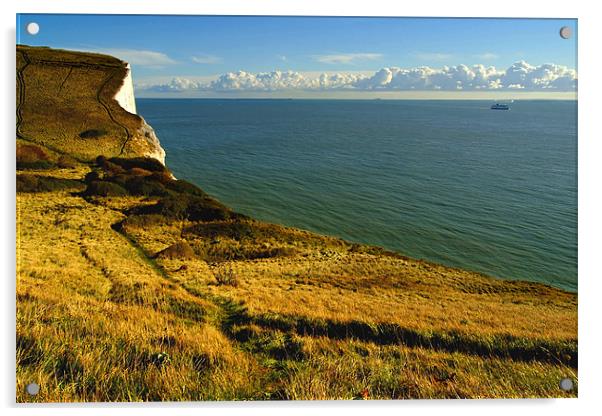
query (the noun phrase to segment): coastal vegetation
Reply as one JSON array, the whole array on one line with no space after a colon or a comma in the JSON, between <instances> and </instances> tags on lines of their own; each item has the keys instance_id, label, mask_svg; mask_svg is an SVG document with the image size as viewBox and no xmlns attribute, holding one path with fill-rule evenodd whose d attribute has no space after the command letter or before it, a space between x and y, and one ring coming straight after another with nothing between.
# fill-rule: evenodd
<instances>
[{"instance_id":1,"label":"coastal vegetation","mask_svg":"<svg viewBox=\"0 0 602 416\"><path fill-rule=\"evenodd\" d=\"M577 397L577 294L538 283L504 280L411 258L384 249L254 219L233 210L183 178L176 179L159 160L164 155L140 117L126 111L113 99L128 70L124 62L102 55L17 46L17 166L16 401L22 402L370 399ZM567 393L557 386L565 376L575 381L575 388ZM26 393L28 383L40 384L38 395Z\"/></svg>"},{"instance_id":2,"label":"coastal vegetation","mask_svg":"<svg viewBox=\"0 0 602 416\"><path fill-rule=\"evenodd\" d=\"M20 166L17 177L18 232L17 331L17 401L249 400L532 397L574 397L578 391L563 392L557 387L561 377L577 378L577 295L537 283L506 281L413 259L375 247L361 245L292 228L257 221L232 211L193 185L173 178L168 169L147 158L102 158L70 168ZM26 148L32 162L52 159L52 151L39 146ZM33 380L42 386L37 396L26 395L24 386Z\"/></svg>"}]
</instances>

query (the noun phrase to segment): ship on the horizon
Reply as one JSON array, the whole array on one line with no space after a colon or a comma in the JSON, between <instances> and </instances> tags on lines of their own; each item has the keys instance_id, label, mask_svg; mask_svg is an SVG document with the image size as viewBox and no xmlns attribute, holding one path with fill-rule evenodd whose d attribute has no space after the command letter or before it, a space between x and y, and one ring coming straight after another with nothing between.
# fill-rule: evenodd
<instances>
[{"instance_id":1,"label":"ship on the horizon","mask_svg":"<svg viewBox=\"0 0 602 416\"><path fill-rule=\"evenodd\" d=\"M490 108L490 109L495 110L509 110L510 108L508 104L494 103Z\"/></svg>"}]
</instances>

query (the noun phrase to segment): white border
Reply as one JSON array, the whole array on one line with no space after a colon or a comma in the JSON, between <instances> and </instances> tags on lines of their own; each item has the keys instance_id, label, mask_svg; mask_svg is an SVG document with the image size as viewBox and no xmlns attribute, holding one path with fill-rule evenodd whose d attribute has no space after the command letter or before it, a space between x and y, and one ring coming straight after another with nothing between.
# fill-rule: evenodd
<instances>
[{"instance_id":1,"label":"white border","mask_svg":"<svg viewBox=\"0 0 602 416\"><path fill-rule=\"evenodd\" d=\"M350 0L234 0L194 2L187 0L146 1L142 0L105 0L91 1L55 0L48 2L20 0L18 4L4 5L1 16L5 37L2 46L5 65L2 65L3 99L2 123L4 134L2 142L2 217L2 262L4 266L2 296L2 326L0 391L2 404L12 414L79 415L85 411L78 405L15 408L14 401L14 213L14 131L15 51L15 13L191 14L256 15L414 16L477 17L555 17L579 19L579 292L579 336L579 399L565 400L523 400L366 402L229 403L178 404L113 406L109 409L101 405L86 406L86 412L99 415L140 413L161 414L168 409L169 414L215 413L255 415L274 414L298 415L339 413L360 414L370 411L395 414L408 413L458 415L499 415L531 413L551 415L570 415L591 414L601 393L602 329L597 317L602 316L599 299L602 275L596 261L600 253L601 213L599 177L602 179L600 143L602 139L597 121L601 107L599 42L602 38L600 16L595 11L595 2L574 2L565 1L527 2L523 0L511 0L483 2L432 0L425 2L384 1L354 2Z\"/></svg>"}]
</instances>

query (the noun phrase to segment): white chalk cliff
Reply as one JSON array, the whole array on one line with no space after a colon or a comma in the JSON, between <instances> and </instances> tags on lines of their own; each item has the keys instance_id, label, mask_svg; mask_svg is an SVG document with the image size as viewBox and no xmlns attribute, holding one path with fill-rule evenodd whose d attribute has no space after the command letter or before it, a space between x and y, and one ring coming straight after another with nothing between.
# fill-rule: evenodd
<instances>
[{"instance_id":1,"label":"white chalk cliff","mask_svg":"<svg viewBox=\"0 0 602 416\"><path fill-rule=\"evenodd\" d=\"M137 114L136 107L132 77L132 73L130 64L127 64L127 74L123 81L121 88L116 92L115 98L122 108L129 112L133 114Z\"/></svg>"},{"instance_id":2,"label":"white chalk cliff","mask_svg":"<svg viewBox=\"0 0 602 416\"><path fill-rule=\"evenodd\" d=\"M145 152L144 156L155 158L165 165L165 152L160 143L153 129L141 116L137 114L132 75L132 71L129 62L126 67L127 71L126 75L121 86L114 97L122 108L132 114L135 114L142 119L142 124L136 133L139 136L147 140L151 146L151 151Z\"/></svg>"}]
</instances>

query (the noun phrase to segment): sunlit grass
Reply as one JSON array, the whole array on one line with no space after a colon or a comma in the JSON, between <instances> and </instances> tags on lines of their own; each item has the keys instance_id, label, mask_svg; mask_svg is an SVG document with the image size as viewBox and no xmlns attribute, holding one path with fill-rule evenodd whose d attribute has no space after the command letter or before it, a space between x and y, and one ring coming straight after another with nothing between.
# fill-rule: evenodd
<instances>
[{"instance_id":1,"label":"sunlit grass","mask_svg":"<svg viewBox=\"0 0 602 416\"><path fill-rule=\"evenodd\" d=\"M413 260L381 250L241 217L207 222L135 214L135 207L155 205L161 197L129 196L110 198L82 196L83 178L91 168L82 164L76 168L19 172L23 174L82 181L73 188L18 194L17 279L17 401L90 401L441 398L517 397L574 397L578 392L563 393L557 386L561 377L577 377L577 295L534 283L501 281L474 273ZM165 249L185 242L193 250L184 257L155 255ZM34 381L41 385L40 394L32 398L24 392L25 384Z\"/></svg>"}]
</instances>

